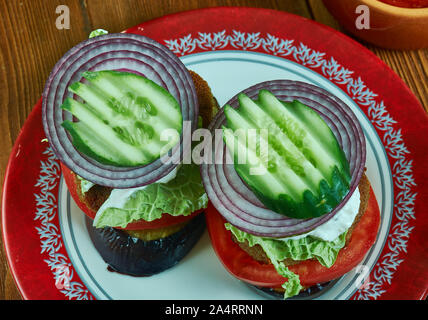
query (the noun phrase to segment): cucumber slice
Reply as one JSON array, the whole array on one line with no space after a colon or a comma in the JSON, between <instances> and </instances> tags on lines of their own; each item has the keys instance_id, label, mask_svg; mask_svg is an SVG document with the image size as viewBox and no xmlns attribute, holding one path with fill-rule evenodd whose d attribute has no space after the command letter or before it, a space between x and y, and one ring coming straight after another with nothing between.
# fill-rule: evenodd
<instances>
[{"instance_id":1,"label":"cucumber slice","mask_svg":"<svg viewBox=\"0 0 428 320\"><path fill-rule=\"evenodd\" d=\"M277 177L273 173L269 171L265 165L265 161L258 157L252 148L247 149L247 145L242 143L242 140L230 129L223 126L223 130L224 140L228 148L233 148L235 152L233 152L235 163L239 162L239 154L245 154L248 158L247 160L255 166L259 167L261 166L265 168L265 174L259 174L255 175L250 171L251 167L249 166L235 166L239 175L246 181L260 185L265 185L265 193L272 197L279 191L283 193L288 193L289 191L285 185L281 183Z\"/></svg>"},{"instance_id":2,"label":"cucumber slice","mask_svg":"<svg viewBox=\"0 0 428 320\"><path fill-rule=\"evenodd\" d=\"M246 183L265 206L278 213L295 218L308 218L317 217L327 213L336 207L348 192L351 178L349 168L349 164L332 131L321 117L310 108L297 101L290 103L279 101L273 94L266 90L261 90L257 101L252 100L243 93L238 96L239 108L235 109L230 106L226 105L224 111L227 121L223 129L224 140L234 159L234 165L238 174ZM257 140L250 136L251 130L263 130L268 130L267 138L260 135ZM263 174L251 174L251 170L254 166L261 167L265 169ZM268 155L259 152L261 143L267 145ZM237 132L241 132L238 138ZM243 163L242 159L248 160Z\"/></svg>"},{"instance_id":3,"label":"cucumber slice","mask_svg":"<svg viewBox=\"0 0 428 320\"><path fill-rule=\"evenodd\" d=\"M85 103L79 102L71 98L67 98L61 107L75 116L80 122L65 121L62 125L70 134L76 149L101 163L118 166L139 166L148 164L159 158L168 151L165 147L167 144L174 145L179 141L161 141L160 137L163 130L173 129L180 133L175 137L179 137L182 131L182 124L183 120L180 107L176 99L166 90L149 79L130 73L106 70L107 71L84 72L82 76L88 80L88 85L77 81L70 86L69 90L83 99Z\"/></svg>"}]
</instances>

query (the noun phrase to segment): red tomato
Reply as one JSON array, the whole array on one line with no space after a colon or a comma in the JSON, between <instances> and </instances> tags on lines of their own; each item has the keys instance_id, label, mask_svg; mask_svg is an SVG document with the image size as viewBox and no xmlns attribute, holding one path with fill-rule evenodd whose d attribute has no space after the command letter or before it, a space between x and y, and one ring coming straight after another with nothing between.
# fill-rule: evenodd
<instances>
[{"instance_id":1,"label":"red tomato","mask_svg":"<svg viewBox=\"0 0 428 320\"><path fill-rule=\"evenodd\" d=\"M375 242L380 222L380 215L378 205L373 190L371 190L367 210L353 230L351 237L348 243L339 253L335 264L329 268L323 266L316 260L307 260L288 267L291 271L299 275L302 286L307 287L335 279L350 271L360 263L369 249ZM214 250L224 266L232 275L241 280L256 286L275 288L281 286L287 279L278 274L272 264L264 264L257 261L244 251L232 240L231 233L223 227L226 221L210 203L206 211L207 226Z\"/></svg>"},{"instance_id":2,"label":"red tomato","mask_svg":"<svg viewBox=\"0 0 428 320\"><path fill-rule=\"evenodd\" d=\"M126 230L137 230L154 229L163 228L184 222L189 220L193 218L205 209L201 209L187 216L172 216L168 214L163 214L161 218L150 222L143 220L139 220L131 223L127 225ZM71 195L77 205L86 215L92 219L94 219L96 212L87 207L86 204L81 201L78 195L77 190L76 178L72 171L67 168L66 166L61 163L61 168L66 184Z\"/></svg>"}]
</instances>

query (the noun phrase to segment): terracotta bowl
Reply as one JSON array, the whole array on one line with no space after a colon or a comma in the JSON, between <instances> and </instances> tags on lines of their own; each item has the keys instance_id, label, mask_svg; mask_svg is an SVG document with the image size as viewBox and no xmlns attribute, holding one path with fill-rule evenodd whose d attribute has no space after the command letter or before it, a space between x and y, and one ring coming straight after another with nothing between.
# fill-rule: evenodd
<instances>
[{"instance_id":1,"label":"terracotta bowl","mask_svg":"<svg viewBox=\"0 0 428 320\"><path fill-rule=\"evenodd\" d=\"M399 49L413 49L428 48L428 8L404 8L390 5L377 0L323 0L324 4L330 12L344 28L357 37L361 39L384 48ZM364 5L368 6L370 14L370 28L359 30L356 26L356 20L361 13L356 13L356 8L360 5Z\"/></svg>"}]
</instances>

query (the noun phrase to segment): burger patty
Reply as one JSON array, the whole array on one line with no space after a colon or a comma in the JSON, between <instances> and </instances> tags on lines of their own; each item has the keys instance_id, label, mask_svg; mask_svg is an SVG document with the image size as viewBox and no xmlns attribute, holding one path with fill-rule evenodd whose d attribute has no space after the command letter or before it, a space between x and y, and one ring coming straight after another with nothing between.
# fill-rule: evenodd
<instances>
[{"instance_id":1,"label":"burger patty","mask_svg":"<svg viewBox=\"0 0 428 320\"><path fill-rule=\"evenodd\" d=\"M349 229L346 236L346 241L345 248L351 237L352 232L362 216L365 212L367 208L370 192L370 183L365 174L363 174L359 184L360 200L360 204L358 213L355 218L353 223ZM271 262L260 245L257 244L251 247L248 242L249 241L240 242L231 234L232 237L235 243L239 245L241 249L248 253L253 259L262 263L270 264ZM287 259L282 262L287 266L297 264L300 262L291 259Z\"/></svg>"},{"instance_id":2,"label":"burger patty","mask_svg":"<svg viewBox=\"0 0 428 320\"><path fill-rule=\"evenodd\" d=\"M199 105L199 115L202 117L203 127L207 127L218 110L219 108L217 101L213 95L207 82L200 76L196 72L189 70L191 76L195 86ZM82 193L81 188L81 180L75 176L78 196L83 203L90 209L96 213L103 203L107 200L110 195L112 188L96 185L92 186L86 193Z\"/></svg>"}]
</instances>

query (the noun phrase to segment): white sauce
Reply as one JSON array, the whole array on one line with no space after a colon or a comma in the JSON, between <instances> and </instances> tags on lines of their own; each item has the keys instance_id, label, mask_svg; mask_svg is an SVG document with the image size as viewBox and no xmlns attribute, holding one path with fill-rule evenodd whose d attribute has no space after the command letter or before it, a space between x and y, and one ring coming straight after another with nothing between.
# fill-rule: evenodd
<instances>
[{"instance_id":1,"label":"white sauce","mask_svg":"<svg viewBox=\"0 0 428 320\"><path fill-rule=\"evenodd\" d=\"M137 191L145 189L145 188L150 185L141 186L141 187L122 189L113 189L110 194L108 198L102 205L98 210L94 219L93 225L96 225L101 214L108 208L116 208L120 209L124 207L129 198ZM168 175L156 181L156 183L166 183L174 179L177 175L178 167L177 167L168 174Z\"/></svg>"},{"instance_id":2,"label":"white sauce","mask_svg":"<svg viewBox=\"0 0 428 320\"><path fill-rule=\"evenodd\" d=\"M336 215L328 221L307 233L295 236L284 238L278 240L285 240L298 239L303 238L309 235L316 238L327 241L333 241L339 237L343 233L350 228L354 221L356 216L359 212L360 200L360 193L358 187L352 195L348 201Z\"/></svg>"}]
</instances>

